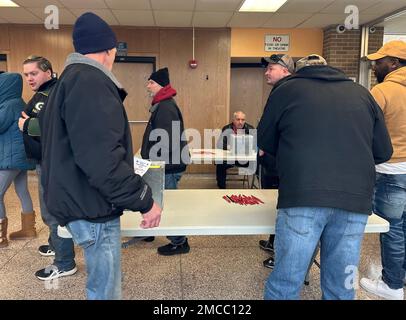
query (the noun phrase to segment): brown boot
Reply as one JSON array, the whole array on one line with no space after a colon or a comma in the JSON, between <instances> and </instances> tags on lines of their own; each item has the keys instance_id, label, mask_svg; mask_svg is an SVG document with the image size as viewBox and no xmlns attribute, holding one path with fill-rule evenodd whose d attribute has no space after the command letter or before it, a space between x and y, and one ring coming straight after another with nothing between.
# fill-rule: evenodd
<instances>
[{"instance_id":1,"label":"brown boot","mask_svg":"<svg viewBox=\"0 0 406 320\"><path fill-rule=\"evenodd\" d=\"M7 234L7 230L8 222L7 218L3 218L5 219L0 219L0 248L3 248L8 246Z\"/></svg>"},{"instance_id":2,"label":"brown boot","mask_svg":"<svg viewBox=\"0 0 406 320\"><path fill-rule=\"evenodd\" d=\"M22 213L21 216L21 220L22 228L20 231L14 232L9 235L10 240L26 240L35 238L37 235L35 227L35 212L31 212L33 213Z\"/></svg>"}]
</instances>

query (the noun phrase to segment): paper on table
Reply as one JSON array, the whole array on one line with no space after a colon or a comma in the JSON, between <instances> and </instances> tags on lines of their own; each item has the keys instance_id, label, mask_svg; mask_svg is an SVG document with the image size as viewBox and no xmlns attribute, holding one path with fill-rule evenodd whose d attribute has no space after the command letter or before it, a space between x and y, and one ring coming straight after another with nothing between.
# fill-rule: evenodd
<instances>
[{"instance_id":1,"label":"paper on table","mask_svg":"<svg viewBox=\"0 0 406 320\"><path fill-rule=\"evenodd\" d=\"M135 173L141 176L143 176L147 171L151 165L151 161L150 161L136 157L134 155L134 169Z\"/></svg>"}]
</instances>

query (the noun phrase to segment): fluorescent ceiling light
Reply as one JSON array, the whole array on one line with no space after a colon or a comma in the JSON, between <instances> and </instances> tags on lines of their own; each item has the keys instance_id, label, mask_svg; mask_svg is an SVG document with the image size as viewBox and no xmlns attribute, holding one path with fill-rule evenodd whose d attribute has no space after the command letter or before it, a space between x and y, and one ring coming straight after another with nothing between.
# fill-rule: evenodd
<instances>
[{"instance_id":1,"label":"fluorescent ceiling light","mask_svg":"<svg viewBox=\"0 0 406 320\"><path fill-rule=\"evenodd\" d=\"M0 7L19 7L19 5L10 0L0 0Z\"/></svg>"},{"instance_id":2,"label":"fluorescent ceiling light","mask_svg":"<svg viewBox=\"0 0 406 320\"><path fill-rule=\"evenodd\" d=\"M283 4L287 2L287 0L245 0L243 4L239 10L241 12L276 12Z\"/></svg>"}]
</instances>

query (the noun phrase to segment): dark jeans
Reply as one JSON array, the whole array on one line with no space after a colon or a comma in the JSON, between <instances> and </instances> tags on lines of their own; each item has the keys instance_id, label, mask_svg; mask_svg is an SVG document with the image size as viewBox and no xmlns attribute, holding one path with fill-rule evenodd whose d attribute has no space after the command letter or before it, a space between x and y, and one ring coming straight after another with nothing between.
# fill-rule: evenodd
<instances>
[{"instance_id":1,"label":"dark jeans","mask_svg":"<svg viewBox=\"0 0 406 320\"><path fill-rule=\"evenodd\" d=\"M388 233L380 233L382 267L383 265L382 275L382 279L390 288L395 289L403 288L403 282L405 277L406 263L405 255L406 237L406 174L386 174L376 173L376 182L373 201L373 212L387 220L390 224L390 229Z\"/></svg>"},{"instance_id":2,"label":"dark jeans","mask_svg":"<svg viewBox=\"0 0 406 320\"><path fill-rule=\"evenodd\" d=\"M48 240L51 249L55 252L55 256L54 260L53 265L57 266L59 270L71 270L76 266L74 258L75 258L74 244L71 238L62 238L58 236L57 231L58 224L54 224L50 226L49 225L50 233Z\"/></svg>"},{"instance_id":3,"label":"dark jeans","mask_svg":"<svg viewBox=\"0 0 406 320\"><path fill-rule=\"evenodd\" d=\"M50 214L45 204L44 199L44 191L42 187L41 180L41 169L38 164L36 170L37 172L39 181L38 185L39 191L39 200L40 204L41 216L44 222L49 228L50 232L48 240L51 250L55 251L55 256L53 264L61 270L70 270L76 265L74 260L75 256L74 246L72 238L62 238L58 236L57 231L58 223L54 216Z\"/></svg>"},{"instance_id":4,"label":"dark jeans","mask_svg":"<svg viewBox=\"0 0 406 320\"><path fill-rule=\"evenodd\" d=\"M272 171L268 169L267 169L265 165L261 165L260 167L261 173L261 188L264 189L278 189L279 185L279 177ZM275 235L270 234L268 241L273 247L275 236Z\"/></svg>"},{"instance_id":5,"label":"dark jeans","mask_svg":"<svg viewBox=\"0 0 406 320\"><path fill-rule=\"evenodd\" d=\"M177 189L178 182L179 182L182 176L183 172L179 173L177 173L165 174L165 189L169 190L176 189ZM185 243L187 239L185 236L168 236L167 238L170 240L173 245L181 245Z\"/></svg>"}]
</instances>

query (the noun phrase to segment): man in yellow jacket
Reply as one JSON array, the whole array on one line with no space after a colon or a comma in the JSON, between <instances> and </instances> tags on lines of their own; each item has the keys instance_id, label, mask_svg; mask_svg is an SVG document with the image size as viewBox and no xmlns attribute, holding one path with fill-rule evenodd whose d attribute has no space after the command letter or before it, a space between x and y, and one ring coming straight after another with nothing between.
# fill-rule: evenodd
<instances>
[{"instance_id":1,"label":"man in yellow jacket","mask_svg":"<svg viewBox=\"0 0 406 320\"><path fill-rule=\"evenodd\" d=\"M381 297L388 299L404 300L404 289L406 262L405 256L406 236L406 41L390 41L375 53L367 56L373 65L373 69L379 83L370 91L383 111L385 120L391 139L394 151L391 159L387 162L376 166L376 182L373 203L374 212L390 222L390 232L380 234L380 240L381 244L382 278L374 280L363 278L360 283L362 288Z\"/></svg>"}]
</instances>

